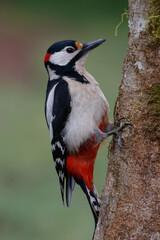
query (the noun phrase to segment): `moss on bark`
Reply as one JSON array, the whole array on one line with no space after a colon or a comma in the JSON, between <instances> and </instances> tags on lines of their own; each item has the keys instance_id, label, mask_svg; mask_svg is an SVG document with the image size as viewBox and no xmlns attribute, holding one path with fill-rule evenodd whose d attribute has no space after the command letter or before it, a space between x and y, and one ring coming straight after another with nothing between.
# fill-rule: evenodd
<instances>
[{"instance_id":1,"label":"moss on bark","mask_svg":"<svg viewBox=\"0 0 160 240\"><path fill-rule=\"evenodd\" d=\"M158 0L152 0L150 3L151 7L149 12L148 15L147 31L152 38L154 42L159 43L160 43L160 1Z\"/></svg>"}]
</instances>

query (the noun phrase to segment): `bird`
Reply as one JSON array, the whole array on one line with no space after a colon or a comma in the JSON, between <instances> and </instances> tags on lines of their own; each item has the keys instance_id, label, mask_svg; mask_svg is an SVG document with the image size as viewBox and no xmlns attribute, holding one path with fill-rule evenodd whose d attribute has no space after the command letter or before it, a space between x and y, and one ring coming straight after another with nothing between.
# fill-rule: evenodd
<instances>
[{"instance_id":1,"label":"bird","mask_svg":"<svg viewBox=\"0 0 160 240\"><path fill-rule=\"evenodd\" d=\"M93 178L94 166L98 150L103 140L112 135L116 138L118 136L117 140L120 147L123 148L121 136L122 130L130 123L126 123L120 126L121 118L117 123L117 128L114 128L114 123L109 121L109 104L98 83L95 79L85 68L85 62L89 53L94 49L106 41L106 39L99 39L95 41L89 42L83 44L74 40L65 40L54 43L48 49L44 58L44 64L48 74L48 79L45 104L45 115L50 135L51 149L57 174L58 174L61 194L63 203L66 202L67 207L70 207L72 193L74 189L75 183L79 185L86 196L93 214L96 228L98 220L100 206L101 202L94 184Z\"/></svg>"}]
</instances>

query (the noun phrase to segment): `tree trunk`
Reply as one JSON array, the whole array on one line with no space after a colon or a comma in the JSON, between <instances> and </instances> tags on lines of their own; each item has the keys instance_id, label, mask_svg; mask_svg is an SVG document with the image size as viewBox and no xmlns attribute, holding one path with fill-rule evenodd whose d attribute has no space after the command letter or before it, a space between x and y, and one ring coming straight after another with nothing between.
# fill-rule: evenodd
<instances>
[{"instance_id":1,"label":"tree trunk","mask_svg":"<svg viewBox=\"0 0 160 240\"><path fill-rule=\"evenodd\" d=\"M137 240L156 240L160 239L160 212L158 212L160 205L160 197L159 199L160 190L158 184L160 184L160 156L159 152L160 142L160 129L159 125L160 121L160 47L158 34L155 34L155 30L160 32L160 0L129 0L129 35L127 55L124 62L122 83L121 83L114 113L115 121L121 117L124 117L133 124L133 128L127 127L123 134L124 144L128 149L120 149L116 143L111 142L110 147L110 153L108 170L105 185L102 194L102 202L99 220L95 235L94 240L124 240L128 239ZM155 16L157 9L159 15Z\"/></svg>"}]
</instances>

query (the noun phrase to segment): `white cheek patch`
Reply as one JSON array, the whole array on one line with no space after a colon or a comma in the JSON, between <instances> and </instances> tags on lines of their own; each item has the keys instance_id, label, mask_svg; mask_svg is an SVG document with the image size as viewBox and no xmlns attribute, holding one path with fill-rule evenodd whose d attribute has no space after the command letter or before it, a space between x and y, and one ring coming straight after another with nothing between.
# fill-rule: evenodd
<instances>
[{"instance_id":1,"label":"white cheek patch","mask_svg":"<svg viewBox=\"0 0 160 240\"><path fill-rule=\"evenodd\" d=\"M71 60L73 58L77 55L80 50L76 50L76 51L72 53L68 53L66 52L66 48L63 49L59 52L57 52L51 55L50 58L50 62L56 65L63 66L67 65Z\"/></svg>"}]
</instances>

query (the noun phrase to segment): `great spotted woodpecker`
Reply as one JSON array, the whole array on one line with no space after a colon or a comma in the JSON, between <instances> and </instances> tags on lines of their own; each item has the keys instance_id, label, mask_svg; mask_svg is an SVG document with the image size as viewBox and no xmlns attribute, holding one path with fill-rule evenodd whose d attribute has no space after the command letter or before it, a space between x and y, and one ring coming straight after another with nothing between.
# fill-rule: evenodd
<instances>
[{"instance_id":1,"label":"great spotted woodpecker","mask_svg":"<svg viewBox=\"0 0 160 240\"><path fill-rule=\"evenodd\" d=\"M93 183L93 175L94 165L98 149L102 141L110 135L118 135L118 143L120 147L124 147L121 144L121 131L129 124L125 123L122 127L119 120L117 129L113 130L114 124L109 121L109 105L96 80L85 69L84 64L87 56L90 51L107 40L105 39L99 39L99 40L83 44L76 41L70 40L56 42L48 49L44 59L45 66L49 75L46 95L45 110L46 121L50 132L51 148L56 170L59 177L60 188L63 202L64 202L64 189L66 186L66 203L69 208L72 192L74 188L75 182L80 185L83 191L86 195L92 211L96 224L98 219L100 202L96 189Z\"/></svg>"}]
</instances>

